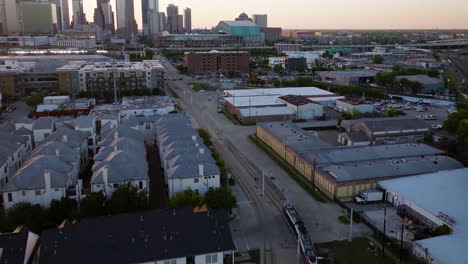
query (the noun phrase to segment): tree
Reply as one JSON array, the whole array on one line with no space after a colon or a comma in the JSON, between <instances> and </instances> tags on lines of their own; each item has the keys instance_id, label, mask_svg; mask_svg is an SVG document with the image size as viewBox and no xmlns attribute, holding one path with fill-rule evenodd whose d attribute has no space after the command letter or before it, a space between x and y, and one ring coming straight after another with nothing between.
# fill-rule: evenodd
<instances>
[{"instance_id":1,"label":"tree","mask_svg":"<svg viewBox=\"0 0 468 264\"><path fill-rule=\"evenodd\" d=\"M76 200L68 198L69 197L62 197L61 200L52 200L49 210L49 214L51 219L54 223L59 223L66 219L70 220L74 218L76 216L77 204Z\"/></svg>"},{"instance_id":2,"label":"tree","mask_svg":"<svg viewBox=\"0 0 468 264\"><path fill-rule=\"evenodd\" d=\"M80 216L83 218L87 218L105 215L107 214L106 204L107 200L106 196L101 192L93 192L89 194L85 198L81 200L80 205Z\"/></svg>"},{"instance_id":3,"label":"tree","mask_svg":"<svg viewBox=\"0 0 468 264\"><path fill-rule=\"evenodd\" d=\"M124 184L119 185L112 195L108 202L108 207L111 214L121 213L134 212L148 209L149 205L148 192L145 190L139 190L129 182Z\"/></svg>"},{"instance_id":4,"label":"tree","mask_svg":"<svg viewBox=\"0 0 468 264\"><path fill-rule=\"evenodd\" d=\"M220 188L210 189L205 195L204 202L212 209L224 209L230 212L233 208L237 206L237 201L235 197L228 188L224 187Z\"/></svg>"},{"instance_id":5,"label":"tree","mask_svg":"<svg viewBox=\"0 0 468 264\"><path fill-rule=\"evenodd\" d=\"M275 65L274 65L273 69L275 73L279 73L283 72L284 69L282 65L278 64L277 64Z\"/></svg>"},{"instance_id":6,"label":"tree","mask_svg":"<svg viewBox=\"0 0 468 264\"><path fill-rule=\"evenodd\" d=\"M458 112L452 113L448 116L448 118L444 123L444 128L451 132L456 132L458 128L459 123L463 120L468 119L468 109L460 109Z\"/></svg>"},{"instance_id":7,"label":"tree","mask_svg":"<svg viewBox=\"0 0 468 264\"><path fill-rule=\"evenodd\" d=\"M372 63L377 64L382 64L384 62L384 58L382 56L378 55L379 56L375 56L372 61Z\"/></svg>"},{"instance_id":8,"label":"tree","mask_svg":"<svg viewBox=\"0 0 468 264\"><path fill-rule=\"evenodd\" d=\"M396 108L390 107L392 108L388 108L384 114L384 117L395 117L399 115Z\"/></svg>"},{"instance_id":9,"label":"tree","mask_svg":"<svg viewBox=\"0 0 468 264\"><path fill-rule=\"evenodd\" d=\"M228 69L227 76L229 78L233 78L237 76L238 76L238 72L234 70L230 69L229 71Z\"/></svg>"},{"instance_id":10,"label":"tree","mask_svg":"<svg viewBox=\"0 0 468 264\"><path fill-rule=\"evenodd\" d=\"M439 76L439 71L436 69L430 69L429 71L428 69L427 75L430 77L434 78L438 78Z\"/></svg>"},{"instance_id":11,"label":"tree","mask_svg":"<svg viewBox=\"0 0 468 264\"><path fill-rule=\"evenodd\" d=\"M342 113L341 118L341 119L345 120L358 119L362 117L362 115L360 111L356 109L354 109L350 111L346 111Z\"/></svg>"},{"instance_id":12,"label":"tree","mask_svg":"<svg viewBox=\"0 0 468 264\"><path fill-rule=\"evenodd\" d=\"M186 191L176 193L174 197L170 199L169 203L169 207L174 208L194 207L203 205L203 200L199 193L189 189L190 190L184 190Z\"/></svg>"},{"instance_id":13,"label":"tree","mask_svg":"<svg viewBox=\"0 0 468 264\"><path fill-rule=\"evenodd\" d=\"M40 104L42 104L43 100L43 99L45 96L45 94L39 93L38 93L29 97L26 101L26 103L30 106L34 107Z\"/></svg>"},{"instance_id":14,"label":"tree","mask_svg":"<svg viewBox=\"0 0 468 264\"><path fill-rule=\"evenodd\" d=\"M333 53L327 50L328 51L325 51L322 55L323 58L333 59Z\"/></svg>"},{"instance_id":15,"label":"tree","mask_svg":"<svg viewBox=\"0 0 468 264\"><path fill-rule=\"evenodd\" d=\"M41 231L43 227L46 222L45 211L40 205L36 204L34 205L30 203L25 202L21 202L14 205L14 206L7 210L7 221L6 219L7 226L7 230L11 232L15 228L19 226L24 225L32 231L37 232Z\"/></svg>"},{"instance_id":16,"label":"tree","mask_svg":"<svg viewBox=\"0 0 468 264\"><path fill-rule=\"evenodd\" d=\"M458 145L459 144L462 145L464 147L468 147L468 119L465 119L459 122L456 132Z\"/></svg>"}]
</instances>

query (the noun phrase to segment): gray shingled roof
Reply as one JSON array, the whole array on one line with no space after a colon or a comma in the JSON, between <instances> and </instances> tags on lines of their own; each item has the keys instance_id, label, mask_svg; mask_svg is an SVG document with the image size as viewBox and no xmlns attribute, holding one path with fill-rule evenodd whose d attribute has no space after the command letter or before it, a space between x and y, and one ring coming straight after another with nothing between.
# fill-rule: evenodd
<instances>
[{"instance_id":1,"label":"gray shingled roof","mask_svg":"<svg viewBox=\"0 0 468 264\"><path fill-rule=\"evenodd\" d=\"M36 119L33 125L33 130L40 129L53 129L53 126L56 119L55 117L38 117L40 118Z\"/></svg>"},{"instance_id":2,"label":"gray shingled roof","mask_svg":"<svg viewBox=\"0 0 468 264\"><path fill-rule=\"evenodd\" d=\"M92 184L100 184L104 183L103 178L103 173L106 168L108 171L108 180L110 183L115 182L121 182L137 180L149 180L148 173L148 165L146 159L146 153L136 153L121 151L117 150L110 153L105 159L101 161L96 163L93 167L93 175L91 181Z\"/></svg>"},{"instance_id":3,"label":"gray shingled roof","mask_svg":"<svg viewBox=\"0 0 468 264\"><path fill-rule=\"evenodd\" d=\"M78 116L75 120L75 127L78 128L92 128L95 120L93 116L89 116L81 115L83 116Z\"/></svg>"},{"instance_id":4,"label":"gray shingled roof","mask_svg":"<svg viewBox=\"0 0 468 264\"><path fill-rule=\"evenodd\" d=\"M62 187L66 186L67 181L69 178L68 173L72 172L72 165L65 162L56 156L43 155L39 155L31 158L13 175L7 184L3 187L2 191L6 192L11 191L25 190L44 189L45 187L44 171L47 170L51 173L51 187L54 188Z\"/></svg>"},{"instance_id":5,"label":"gray shingled roof","mask_svg":"<svg viewBox=\"0 0 468 264\"><path fill-rule=\"evenodd\" d=\"M132 138L117 138L119 139L114 139L111 144L108 145L100 148L98 153L94 158L94 160L98 161L102 161L103 160L112 152L116 150L120 150L133 153L146 153L145 144L141 141L136 140Z\"/></svg>"},{"instance_id":6,"label":"gray shingled roof","mask_svg":"<svg viewBox=\"0 0 468 264\"><path fill-rule=\"evenodd\" d=\"M167 171L167 177L170 179L182 179L199 177L203 176L207 176L220 175L220 171L218 167L213 163L209 163L195 162L193 163L182 163L169 168ZM204 169L203 170L203 175L199 175L199 164L203 164Z\"/></svg>"},{"instance_id":7,"label":"gray shingled roof","mask_svg":"<svg viewBox=\"0 0 468 264\"><path fill-rule=\"evenodd\" d=\"M93 218L73 223L68 222L63 228L56 228L44 230L41 235L40 256L38 263L63 263L72 264L93 262L98 263L159 263L169 259L183 258L211 253L235 251L235 245L232 239L229 223L229 217L226 211L214 211L198 213L194 213L192 208L158 210Z\"/></svg>"},{"instance_id":8,"label":"gray shingled roof","mask_svg":"<svg viewBox=\"0 0 468 264\"><path fill-rule=\"evenodd\" d=\"M72 148L76 148L81 146L83 142L83 141L87 140L89 132L85 132L73 130L67 127L61 127L46 138L45 141L60 141L64 143L68 146ZM66 141L64 141L64 135L66 135Z\"/></svg>"},{"instance_id":9,"label":"gray shingled roof","mask_svg":"<svg viewBox=\"0 0 468 264\"><path fill-rule=\"evenodd\" d=\"M43 143L35 148L31 155L31 156L44 155L48 155L52 156L58 154L58 157L65 162L70 163L79 162L80 160L80 154L75 150L71 148L62 142L58 141L49 141Z\"/></svg>"}]
</instances>

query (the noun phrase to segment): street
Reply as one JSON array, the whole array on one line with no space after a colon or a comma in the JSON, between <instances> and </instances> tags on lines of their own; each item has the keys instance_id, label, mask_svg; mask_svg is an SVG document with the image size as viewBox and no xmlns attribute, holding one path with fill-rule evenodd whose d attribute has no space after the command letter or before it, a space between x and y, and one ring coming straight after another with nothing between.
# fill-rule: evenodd
<instances>
[{"instance_id":1,"label":"street","mask_svg":"<svg viewBox=\"0 0 468 264\"><path fill-rule=\"evenodd\" d=\"M341 208L333 202L323 203L316 201L273 161L263 152L254 145L247 137L255 132L255 126L238 126L233 124L222 114L216 112L217 100L208 100L209 96L216 98L216 92L193 92L188 85L191 81L189 77L179 75L175 68L163 58L159 58L164 64L168 70L168 79L173 80L169 82L169 87L177 92L182 100L181 104L186 113L192 116L197 126L207 129L216 140L215 146L229 166L231 172L239 185L233 190L239 201L238 224L234 223L234 233L239 250L257 247L271 243L274 263L287 263L295 256L296 244L286 224L282 218L280 210L281 202L288 201L293 203L296 207L310 233L312 239L315 243L347 239L349 227L341 223L336 219L343 213ZM254 177L262 178L258 171L263 171L269 177L274 177L277 185L283 193L284 201L278 198L270 188L266 188L266 197L261 197L261 186L255 182ZM356 224L353 230L353 236L360 236L371 233L367 227L362 224ZM256 167L252 169L251 164Z\"/></svg>"}]
</instances>

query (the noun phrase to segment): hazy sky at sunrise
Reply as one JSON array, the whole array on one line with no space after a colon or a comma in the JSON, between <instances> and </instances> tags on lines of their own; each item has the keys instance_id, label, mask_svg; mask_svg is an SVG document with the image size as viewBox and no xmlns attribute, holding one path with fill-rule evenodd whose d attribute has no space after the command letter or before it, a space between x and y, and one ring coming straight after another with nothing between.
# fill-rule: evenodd
<instances>
[{"instance_id":1,"label":"hazy sky at sunrise","mask_svg":"<svg viewBox=\"0 0 468 264\"><path fill-rule=\"evenodd\" d=\"M242 12L246 12L250 16L255 13L260 14L264 13L268 14L269 26L276 26L285 28L336 29L443 29L447 28L468 29L468 0L285 0L175 0L171 1L165 0L160 0L160 11L164 13L168 4L172 3L179 6L179 14L186 7L190 7L192 11L192 23L194 28L206 27L210 28L215 25L221 20L231 20ZM92 21L96 0L83 0L88 21ZM135 15L138 24L141 29L141 0L135 0ZM115 0L111 0L113 7L115 12Z\"/></svg>"}]
</instances>

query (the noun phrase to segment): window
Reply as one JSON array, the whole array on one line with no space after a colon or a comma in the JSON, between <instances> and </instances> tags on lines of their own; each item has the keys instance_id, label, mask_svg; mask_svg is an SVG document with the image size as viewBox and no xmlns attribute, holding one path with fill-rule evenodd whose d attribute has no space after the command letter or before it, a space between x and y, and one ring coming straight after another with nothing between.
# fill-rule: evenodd
<instances>
[{"instance_id":1,"label":"window","mask_svg":"<svg viewBox=\"0 0 468 264\"><path fill-rule=\"evenodd\" d=\"M139 181L139 189L143 189L143 182L141 181Z\"/></svg>"},{"instance_id":2,"label":"window","mask_svg":"<svg viewBox=\"0 0 468 264\"><path fill-rule=\"evenodd\" d=\"M23 189L22 194L22 196L26 196L26 193Z\"/></svg>"},{"instance_id":3,"label":"window","mask_svg":"<svg viewBox=\"0 0 468 264\"><path fill-rule=\"evenodd\" d=\"M164 264L177 264L177 262L174 258L173 260L167 260L162 263Z\"/></svg>"},{"instance_id":4,"label":"window","mask_svg":"<svg viewBox=\"0 0 468 264\"><path fill-rule=\"evenodd\" d=\"M194 178L194 183L198 183L199 181L199 179L198 178Z\"/></svg>"},{"instance_id":5,"label":"window","mask_svg":"<svg viewBox=\"0 0 468 264\"><path fill-rule=\"evenodd\" d=\"M217 254L209 254L207 255L206 256L206 263L209 264L213 263L217 263Z\"/></svg>"},{"instance_id":6,"label":"window","mask_svg":"<svg viewBox=\"0 0 468 264\"><path fill-rule=\"evenodd\" d=\"M40 190L36 190L35 193L36 196L40 196L41 195L41 191Z\"/></svg>"},{"instance_id":7,"label":"window","mask_svg":"<svg viewBox=\"0 0 468 264\"><path fill-rule=\"evenodd\" d=\"M12 193L8 193L8 202L12 202L13 198L12 200Z\"/></svg>"}]
</instances>

